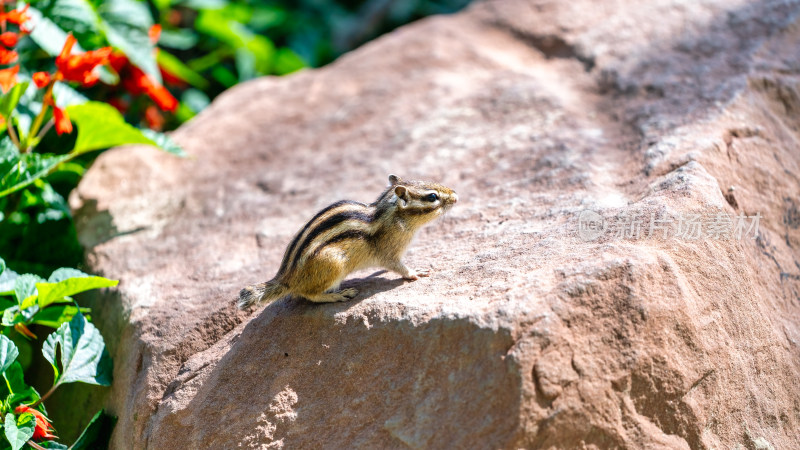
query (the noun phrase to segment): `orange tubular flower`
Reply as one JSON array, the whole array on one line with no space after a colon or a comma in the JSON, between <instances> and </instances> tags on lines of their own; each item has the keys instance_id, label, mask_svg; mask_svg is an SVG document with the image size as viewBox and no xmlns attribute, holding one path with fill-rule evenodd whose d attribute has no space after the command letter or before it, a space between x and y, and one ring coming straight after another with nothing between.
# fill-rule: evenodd
<instances>
[{"instance_id":1,"label":"orange tubular flower","mask_svg":"<svg viewBox=\"0 0 800 450\"><path fill-rule=\"evenodd\" d=\"M151 27L148 32L148 35L152 43L155 44L157 43L160 37L162 30L162 29L161 25L157 24L156 24L152 26Z\"/></svg>"},{"instance_id":2,"label":"orange tubular flower","mask_svg":"<svg viewBox=\"0 0 800 450\"><path fill-rule=\"evenodd\" d=\"M77 41L70 33L67 38L60 54L56 59L55 63L58 69L55 76L57 80L63 80L79 82L85 87L92 87L100 77L94 70L97 66L108 64L111 53L111 48L107 47L77 55L70 55L72 48Z\"/></svg>"},{"instance_id":3,"label":"orange tubular flower","mask_svg":"<svg viewBox=\"0 0 800 450\"><path fill-rule=\"evenodd\" d=\"M19 38L18 34L13 32L7 31L0 34L0 42L7 47L11 48L16 46Z\"/></svg>"},{"instance_id":4,"label":"orange tubular flower","mask_svg":"<svg viewBox=\"0 0 800 450\"><path fill-rule=\"evenodd\" d=\"M28 16L27 11L30 5L26 4L23 9L19 10L12 10L4 14L3 19L11 23L21 26L31 18Z\"/></svg>"},{"instance_id":5,"label":"orange tubular flower","mask_svg":"<svg viewBox=\"0 0 800 450\"><path fill-rule=\"evenodd\" d=\"M143 93L147 94L162 110L173 112L177 109L178 102L165 87L154 82L150 77L137 67L130 65L129 77L123 79L123 84L128 91L133 95L137 95Z\"/></svg>"},{"instance_id":6,"label":"orange tubular flower","mask_svg":"<svg viewBox=\"0 0 800 450\"><path fill-rule=\"evenodd\" d=\"M3 65L11 63L17 60L18 56L17 52L12 50L8 50L5 48L0 46L0 65Z\"/></svg>"},{"instance_id":7,"label":"orange tubular flower","mask_svg":"<svg viewBox=\"0 0 800 450\"><path fill-rule=\"evenodd\" d=\"M12 67L5 69L0 70L0 87L3 93L7 93L16 83L16 77L20 67L17 65Z\"/></svg>"},{"instance_id":8,"label":"orange tubular flower","mask_svg":"<svg viewBox=\"0 0 800 450\"><path fill-rule=\"evenodd\" d=\"M65 133L70 134L73 130L73 126L65 109L60 108L53 104L53 111L55 122L55 127L58 135Z\"/></svg>"},{"instance_id":9,"label":"orange tubular flower","mask_svg":"<svg viewBox=\"0 0 800 450\"><path fill-rule=\"evenodd\" d=\"M53 439L57 437L49 432L54 431L54 430L48 419L39 411L26 405L17 406L14 411L17 414L30 413L34 415L35 419L35 426L34 433L32 437L34 440L47 439Z\"/></svg>"},{"instance_id":10,"label":"orange tubular flower","mask_svg":"<svg viewBox=\"0 0 800 450\"><path fill-rule=\"evenodd\" d=\"M37 339L36 335L30 331L24 323L21 322L14 325L14 329L21 334L22 334L32 339Z\"/></svg>"},{"instance_id":11,"label":"orange tubular flower","mask_svg":"<svg viewBox=\"0 0 800 450\"><path fill-rule=\"evenodd\" d=\"M50 74L46 72L36 72L31 76L34 82L38 88L42 88L48 85L50 81Z\"/></svg>"}]
</instances>

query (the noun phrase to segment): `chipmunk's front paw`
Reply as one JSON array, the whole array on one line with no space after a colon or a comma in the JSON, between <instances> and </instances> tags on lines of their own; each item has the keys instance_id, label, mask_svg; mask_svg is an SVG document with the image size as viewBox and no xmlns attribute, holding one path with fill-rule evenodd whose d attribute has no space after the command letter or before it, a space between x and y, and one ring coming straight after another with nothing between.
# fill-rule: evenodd
<instances>
[{"instance_id":1,"label":"chipmunk's front paw","mask_svg":"<svg viewBox=\"0 0 800 450\"><path fill-rule=\"evenodd\" d=\"M337 293L339 294L343 297L341 301L344 301L352 299L356 297L359 291L357 289L353 288L348 288L340 291Z\"/></svg>"},{"instance_id":2,"label":"chipmunk's front paw","mask_svg":"<svg viewBox=\"0 0 800 450\"><path fill-rule=\"evenodd\" d=\"M419 277L427 277L431 274L429 270L409 270L408 274L402 278L406 280L411 281L415 281L419 279Z\"/></svg>"}]
</instances>

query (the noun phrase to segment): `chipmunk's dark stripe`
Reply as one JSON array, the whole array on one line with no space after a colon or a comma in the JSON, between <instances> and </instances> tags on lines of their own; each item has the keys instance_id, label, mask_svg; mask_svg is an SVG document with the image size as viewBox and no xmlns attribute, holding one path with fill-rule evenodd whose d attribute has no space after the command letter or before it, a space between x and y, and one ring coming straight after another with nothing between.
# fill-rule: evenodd
<instances>
[{"instance_id":1,"label":"chipmunk's dark stripe","mask_svg":"<svg viewBox=\"0 0 800 450\"><path fill-rule=\"evenodd\" d=\"M432 206L424 208L409 208L403 211L403 214L412 215L423 215L428 214L438 209L441 206L437 205L436 206Z\"/></svg>"},{"instance_id":2,"label":"chipmunk's dark stripe","mask_svg":"<svg viewBox=\"0 0 800 450\"><path fill-rule=\"evenodd\" d=\"M329 239L315 249L312 255L312 257L317 255L321 250L328 246L345 240L352 239L368 240L370 237L369 233L359 230L348 230L337 235Z\"/></svg>"},{"instance_id":3,"label":"chipmunk's dark stripe","mask_svg":"<svg viewBox=\"0 0 800 450\"><path fill-rule=\"evenodd\" d=\"M366 206L359 202L348 200L342 200L332 204L320 211L310 220L304 226L294 237L286 251L279 270L279 273L283 273L288 268L291 256L304 233L322 216L333 209L345 205Z\"/></svg>"},{"instance_id":4,"label":"chipmunk's dark stripe","mask_svg":"<svg viewBox=\"0 0 800 450\"><path fill-rule=\"evenodd\" d=\"M317 236L326 231L329 230L347 220L356 220L370 225L372 220L372 216L359 211L345 211L331 216L327 218L312 228L297 248L291 263L289 267L295 267L302 256L308 247L314 240Z\"/></svg>"}]
</instances>

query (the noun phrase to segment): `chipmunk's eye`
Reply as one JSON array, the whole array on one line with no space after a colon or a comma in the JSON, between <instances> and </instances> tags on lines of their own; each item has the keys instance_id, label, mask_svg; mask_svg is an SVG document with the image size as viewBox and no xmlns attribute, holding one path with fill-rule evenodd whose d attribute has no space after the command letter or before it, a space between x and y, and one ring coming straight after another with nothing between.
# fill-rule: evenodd
<instances>
[{"instance_id":1,"label":"chipmunk's eye","mask_svg":"<svg viewBox=\"0 0 800 450\"><path fill-rule=\"evenodd\" d=\"M434 202L438 200L438 195L434 193L431 193L422 198L424 199L422 200L429 202Z\"/></svg>"}]
</instances>

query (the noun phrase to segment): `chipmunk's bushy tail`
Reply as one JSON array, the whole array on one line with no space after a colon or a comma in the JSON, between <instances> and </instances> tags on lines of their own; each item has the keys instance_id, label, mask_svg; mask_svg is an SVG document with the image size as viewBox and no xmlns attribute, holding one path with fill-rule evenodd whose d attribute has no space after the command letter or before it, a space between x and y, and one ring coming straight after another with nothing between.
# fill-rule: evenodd
<instances>
[{"instance_id":1,"label":"chipmunk's bushy tail","mask_svg":"<svg viewBox=\"0 0 800 450\"><path fill-rule=\"evenodd\" d=\"M271 280L270 281L246 287L240 291L237 305L239 309L244 309L256 304L274 301L288 293L288 289L283 285L275 281Z\"/></svg>"}]
</instances>

